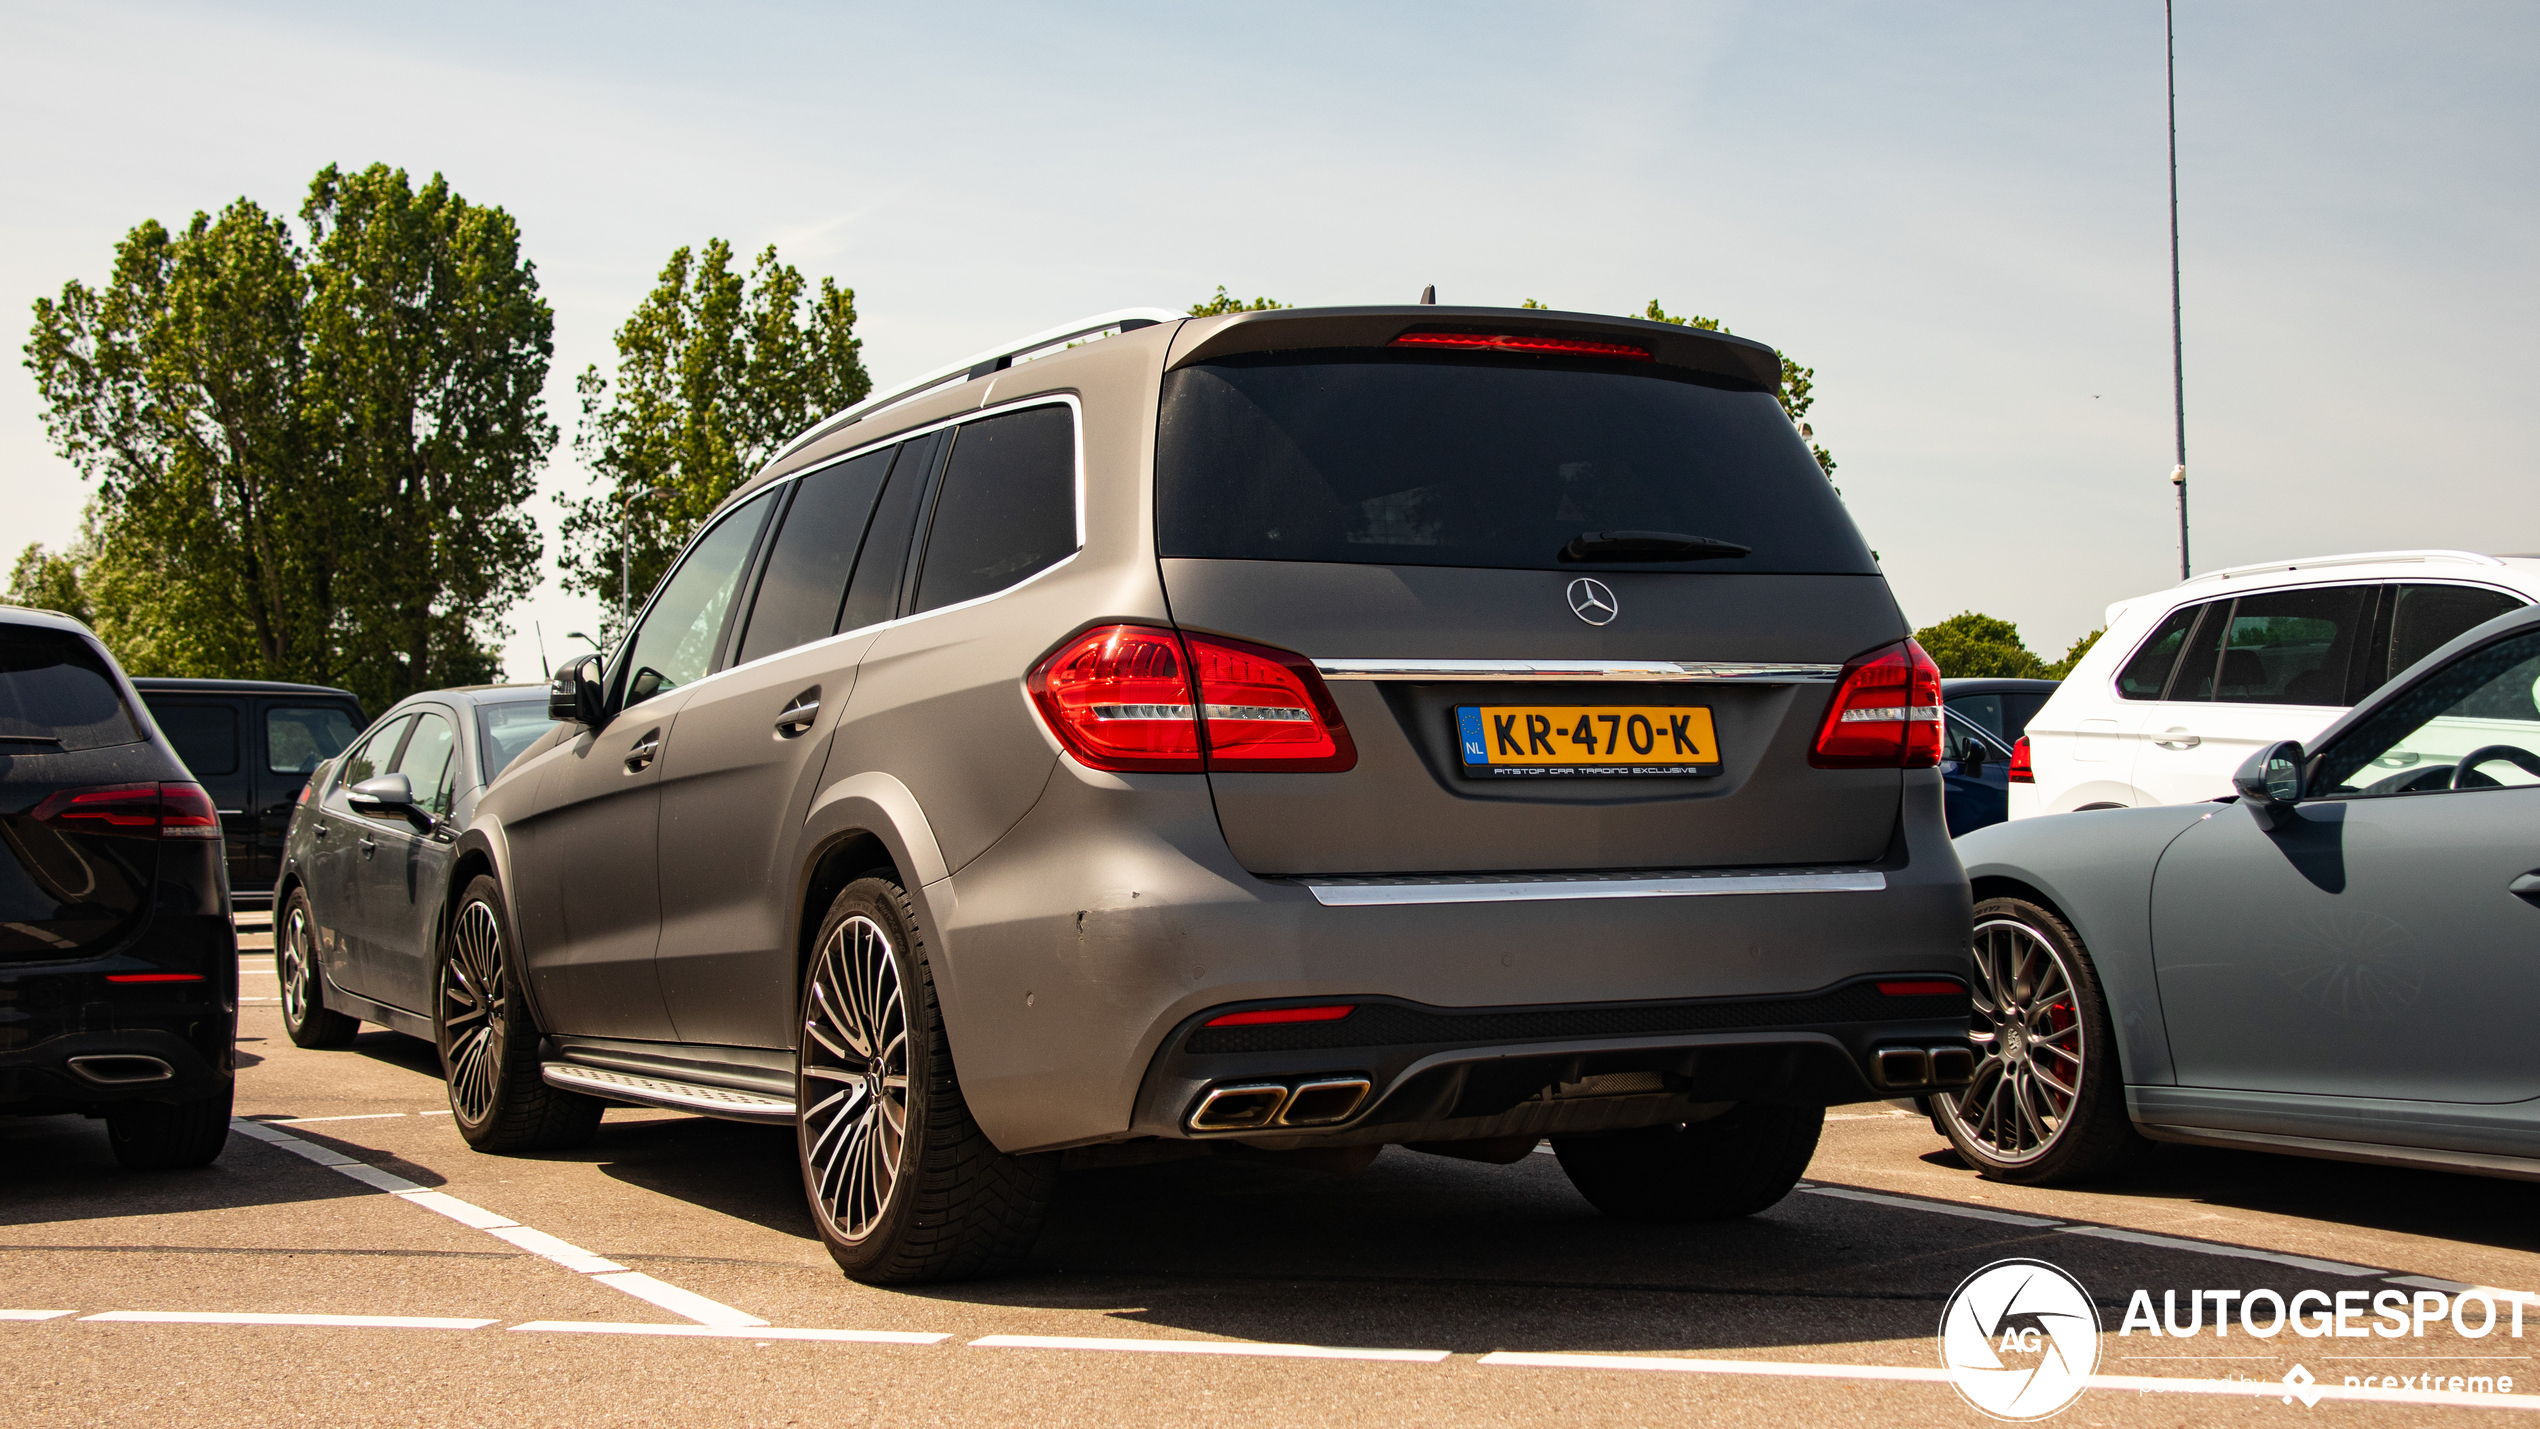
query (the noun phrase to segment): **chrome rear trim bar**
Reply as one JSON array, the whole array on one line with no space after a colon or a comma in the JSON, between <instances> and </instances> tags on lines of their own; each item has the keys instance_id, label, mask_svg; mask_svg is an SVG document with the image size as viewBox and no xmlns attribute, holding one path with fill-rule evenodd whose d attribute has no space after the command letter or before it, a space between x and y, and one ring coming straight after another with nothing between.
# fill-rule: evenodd
<instances>
[{"instance_id":1,"label":"chrome rear trim bar","mask_svg":"<svg viewBox=\"0 0 2540 1429\"><path fill-rule=\"evenodd\" d=\"M1317 659L1314 667L1327 680L1377 681L1382 680L1528 682L1722 682L1762 684L1829 683L1840 679L1841 664L1588 660L1374 659Z\"/></svg>"},{"instance_id":2,"label":"chrome rear trim bar","mask_svg":"<svg viewBox=\"0 0 2540 1429\"><path fill-rule=\"evenodd\" d=\"M1874 869L1832 872L1768 872L1671 875L1641 878L1516 876L1485 880L1367 879L1300 879L1323 906L1357 907L1600 899L1694 897L1769 894L1876 892L1886 889L1884 874Z\"/></svg>"}]
</instances>

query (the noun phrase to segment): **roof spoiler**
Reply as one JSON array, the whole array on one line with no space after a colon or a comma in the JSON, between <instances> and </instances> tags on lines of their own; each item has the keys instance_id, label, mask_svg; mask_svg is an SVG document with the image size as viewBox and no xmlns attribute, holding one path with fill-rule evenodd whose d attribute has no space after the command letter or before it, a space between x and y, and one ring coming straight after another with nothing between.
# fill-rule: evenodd
<instances>
[{"instance_id":1,"label":"roof spoiler","mask_svg":"<svg viewBox=\"0 0 2540 1429\"><path fill-rule=\"evenodd\" d=\"M1409 331L1432 331L1566 337L1625 342L1648 348L1657 364L1724 377L1778 392L1781 379L1780 355L1766 344L1716 331L1623 317L1533 309L1407 305L1403 306L1276 309L1191 320L1176 334L1167 369L1232 354L1319 348L1385 347Z\"/></svg>"}]
</instances>

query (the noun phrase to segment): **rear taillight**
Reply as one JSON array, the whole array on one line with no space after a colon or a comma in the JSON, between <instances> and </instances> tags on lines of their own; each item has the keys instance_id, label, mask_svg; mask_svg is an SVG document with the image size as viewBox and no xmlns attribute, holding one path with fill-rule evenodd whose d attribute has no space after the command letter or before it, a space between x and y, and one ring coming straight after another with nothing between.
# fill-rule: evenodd
<instances>
[{"instance_id":1,"label":"rear taillight","mask_svg":"<svg viewBox=\"0 0 2540 1429\"><path fill-rule=\"evenodd\" d=\"M1391 345L1397 347L1504 352L1543 356L1583 356L1648 362L1653 360L1653 353L1646 347L1618 342L1557 338L1531 335L1446 332L1409 332L1394 338Z\"/></svg>"},{"instance_id":2,"label":"rear taillight","mask_svg":"<svg viewBox=\"0 0 2540 1429\"><path fill-rule=\"evenodd\" d=\"M208 794L193 783L165 782L118 785L56 791L34 807L32 817L61 831L132 837L194 838L217 839L222 835L218 814Z\"/></svg>"},{"instance_id":3,"label":"rear taillight","mask_svg":"<svg viewBox=\"0 0 2540 1429\"><path fill-rule=\"evenodd\" d=\"M1193 635L1187 639L1197 669L1210 769L1234 772L1339 772L1355 767L1355 748L1322 680L1305 659L1287 652L1216 637Z\"/></svg>"},{"instance_id":4,"label":"rear taillight","mask_svg":"<svg viewBox=\"0 0 2540 1429\"><path fill-rule=\"evenodd\" d=\"M1027 677L1027 687L1053 732L1078 760L1091 768L1121 772L1198 772L1202 769L1197 722L1181 642L1173 631L1143 626L1111 626L1087 632L1042 661Z\"/></svg>"},{"instance_id":5,"label":"rear taillight","mask_svg":"<svg viewBox=\"0 0 2540 1429\"><path fill-rule=\"evenodd\" d=\"M1811 765L1822 768L1925 768L1938 763L1943 743L1939 670L1918 644L1909 639L1847 664L1810 756Z\"/></svg>"},{"instance_id":6,"label":"rear taillight","mask_svg":"<svg viewBox=\"0 0 2540 1429\"><path fill-rule=\"evenodd\" d=\"M1275 649L1214 637L1184 637L1163 628L1121 625L1090 630L1042 661L1027 675L1026 686L1053 732L1076 759L1092 768L1117 772L1338 771L1355 767L1355 749L1323 682L1303 658Z\"/></svg>"},{"instance_id":7,"label":"rear taillight","mask_svg":"<svg viewBox=\"0 0 2540 1429\"><path fill-rule=\"evenodd\" d=\"M1316 1006L1250 1010L1222 1015L1211 1019L1203 1025L1215 1027L1324 1022L1344 1019L1353 1012L1355 1004Z\"/></svg>"},{"instance_id":8,"label":"rear taillight","mask_svg":"<svg viewBox=\"0 0 2540 1429\"><path fill-rule=\"evenodd\" d=\"M2026 736L2022 736L2015 742L2006 772L2006 778L2009 783L2034 784L2034 777L2030 742Z\"/></svg>"}]
</instances>

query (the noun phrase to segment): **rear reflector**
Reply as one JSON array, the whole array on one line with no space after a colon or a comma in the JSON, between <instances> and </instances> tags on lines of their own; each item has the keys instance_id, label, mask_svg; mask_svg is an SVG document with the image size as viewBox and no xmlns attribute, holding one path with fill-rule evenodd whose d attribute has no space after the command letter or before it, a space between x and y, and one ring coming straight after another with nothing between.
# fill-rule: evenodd
<instances>
[{"instance_id":1,"label":"rear reflector","mask_svg":"<svg viewBox=\"0 0 2540 1429\"><path fill-rule=\"evenodd\" d=\"M105 980L111 983L160 983L199 982L204 981L203 975L188 973L129 973L125 974L108 974Z\"/></svg>"},{"instance_id":2,"label":"rear reflector","mask_svg":"<svg viewBox=\"0 0 2540 1429\"><path fill-rule=\"evenodd\" d=\"M1956 995L1965 992L1964 985L1954 981L1942 980L1881 982L1877 984L1879 992L1888 996L1907 997Z\"/></svg>"},{"instance_id":3,"label":"rear reflector","mask_svg":"<svg viewBox=\"0 0 2540 1429\"><path fill-rule=\"evenodd\" d=\"M2015 742L2006 772L2006 779L2008 783L2034 784L2031 746L2028 737L2023 735Z\"/></svg>"},{"instance_id":4,"label":"rear reflector","mask_svg":"<svg viewBox=\"0 0 2540 1429\"><path fill-rule=\"evenodd\" d=\"M59 790L36 805L31 816L61 831L113 836L217 839L222 836L218 813L203 788L190 782L161 782Z\"/></svg>"},{"instance_id":5,"label":"rear reflector","mask_svg":"<svg viewBox=\"0 0 2540 1429\"><path fill-rule=\"evenodd\" d=\"M1262 1009L1227 1014L1209 1020L1204 1026L1217 1027L1336 1021L1346 1017L1354 1010L1354 1004Z\"/></svg>"},{"instance_id":6,"label":"rear reflector","mask_svg":"<svg viewBox=\"0 0 2540 1429\"><path fill-rule=\"evenodd\" d=\"M1943 743L1939 670L1917 642L1906 640L1850 662L1845 669L1809 759L1818 768L1925 768L1937 765Z\"/></svg>"},{"instance_id":7,"label":"rear reflector","mask_svg":"<svg viewBox=\"0 0 2540 1429\"><path fill-rule=\"evenodd\" d=\"M1645 362L1654 360L1650 350L1636 345L1612 342L1522 335L1431 332L1411 332L1396 337L1391 346L1402 347L1506 352L1529 355L1585 356Z\"/></svg>"},{"instance_id":8,"label":"rear reflector","mask_svg":"<svg viewBox=\"0 0 2540 1429\"><path fill-rule=\"evenodd\" d=\"M1128 772L1272 771L1277 772L1337 772L1355 767L1355 748L1325 685L1307 661L1288 652L1219 637L1181 635L1158 627L1119 625L1088 631L1039 663L1026 678L1027 687L1054 734L1078 761L1094 769Z\"/></svg>"}]
</instances>

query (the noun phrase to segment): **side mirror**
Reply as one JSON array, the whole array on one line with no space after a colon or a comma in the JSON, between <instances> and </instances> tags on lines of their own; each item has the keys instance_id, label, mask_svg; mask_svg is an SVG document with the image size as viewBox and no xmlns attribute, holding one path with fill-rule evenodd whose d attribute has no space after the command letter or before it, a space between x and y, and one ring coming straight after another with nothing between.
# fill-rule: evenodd
<instances>
[{"instance_id":1,"label":"side mirror","mask_svg":"<svg viewBox=\"0 0 2540 1429\"><path fill-rule=\"evenodd\" d=\"M573 662L557 672L549 688L548 711L550 719L595 727L603 722L600 657L591 654Z\"/></svg>"},{"instance_id":2,"label":"side mirror","mask_svg":"<svg viewBox=\"0 0 2540 1429\"><path fill-rule=\"evenodd\" d=\"M2279 816L2299 803L2303 796L2305 752L2299 741L2282 741L2256 751L2237 771L2232 782L2243 803L2249 806L2265 828L2273 829Z\"/></svg>"},{"instance_id":3,"label":"side mirror","mask_svg":"<svg viewBox=\"0 0 2540 1429\"><path fill-rule=\"evenodd\" d=\"M347 791L347 801L355 812L370 815L394 814L402 816L421 829L430 830L436 823L434 816L421 807L412 790L409 776L402 773L388 773L352 785Z\"/></svg>"}]
</instances>

